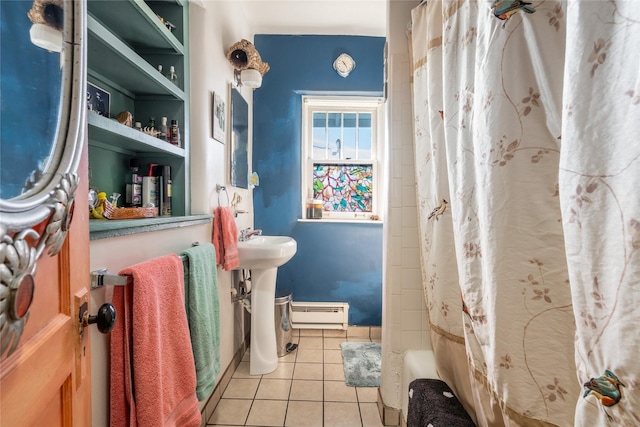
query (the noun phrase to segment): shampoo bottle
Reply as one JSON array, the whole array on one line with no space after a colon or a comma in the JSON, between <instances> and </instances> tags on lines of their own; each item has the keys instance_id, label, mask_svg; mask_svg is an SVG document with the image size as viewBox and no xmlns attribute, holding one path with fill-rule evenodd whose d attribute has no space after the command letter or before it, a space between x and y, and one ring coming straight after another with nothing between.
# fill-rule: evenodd
<instances>
[{"instance_id":1,"label":"shampoo bottle","mask_svg":"<svg viewBox=\"0 0 640 427\"><path fill-rule=\"evenodd\" d=\"M130 159L130 166L126 182L125 200L126 206L133 207L138 207L142 206L142 177L139 173L139 163L137 159Z\"/></svg>"},{"instance_id":2,"label":"shampoo bottle","mask_svg":"<svg viewBox=\"0 0 640 427\"><path fill-rule=\"evenodd\" d=\"M148 166L147 175L143 177L142 184L142 205L145 207L158 207L158 197L157 199L158 191L158 177L154 176L155 168L158 164L149 163Z\"/></svg>"}]
</instances>

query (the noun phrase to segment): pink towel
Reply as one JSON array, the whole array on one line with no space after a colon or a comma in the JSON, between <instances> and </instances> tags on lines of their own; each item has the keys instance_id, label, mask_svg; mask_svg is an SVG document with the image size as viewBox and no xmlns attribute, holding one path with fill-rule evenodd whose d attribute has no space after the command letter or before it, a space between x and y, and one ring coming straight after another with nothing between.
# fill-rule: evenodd
<instances>
[{"instance_id":1,"label":"pink towel","mask_svg":"<svg viewBox=\"0 0 640 427\"><path fill-rule=\"evenodd\" d=\"M219 207L215 209L213 231L213 242L216 252L216 258L218 265L222 265L225 270L230 270L239 267L239 261L237 243L237 229L234 217L233 210L229 207Z\"/></svg>"},{"instance_id":2,"label":"pink towel","mask_svg":"<svg viewBox=\"0 0 640 427\"><path fill-rule=\"evenodd\" d=\"M184 270L182 261L175 255L168 255L138 264L122 270L119 274L133 276L127 285L115 287L113 301L118 318L111 334L111 373L110 426L117 427L173 426L177 427L200 426L201 418L196 395L196 373L185 309L184 288Z\"/></svg>"}]
</instances>

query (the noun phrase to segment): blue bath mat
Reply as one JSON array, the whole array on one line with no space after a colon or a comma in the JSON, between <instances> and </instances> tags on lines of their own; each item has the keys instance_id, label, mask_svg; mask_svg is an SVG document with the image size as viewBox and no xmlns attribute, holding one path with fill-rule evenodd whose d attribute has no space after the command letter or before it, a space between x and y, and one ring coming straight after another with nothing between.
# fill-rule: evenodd
<instances>
[{"instance_id":1,"label":"blue bath mat","mask_svg":"<svg viewBox=\"0 0 640 427\"><path fill-rule=\"evenodd\" d=\"M343 342L341 346L346 384L349 386L360 387L378 387L380 384L381 360L381 344L369 342Z\"/></svg>"}]
</instances>

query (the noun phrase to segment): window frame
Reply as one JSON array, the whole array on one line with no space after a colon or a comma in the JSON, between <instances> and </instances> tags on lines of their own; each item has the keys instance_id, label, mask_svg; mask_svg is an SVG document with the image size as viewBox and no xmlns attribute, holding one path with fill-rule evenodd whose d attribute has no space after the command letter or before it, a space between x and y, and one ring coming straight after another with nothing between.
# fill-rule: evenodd
<instances>
[{"instance_id":1,"label":"window frame","mask_svg":"<svg viewBox=\"0 0 640 427\"><path fill-rule=\"evenodd\" d=\"M380 198L384 195L381 186L383 182L383 157L384 118L383 113L384 99L380 97L352 96L330 96L302 96L302 129L301 152L302 159L301 166L301 218L306 220L306 200L313 196L313 164L334 165L371 165L373 174L372 187L372 212L331 212L323 211L322 220L371 220L372 215L382 220L382 204ZM362 160L344 159L313 159L313 112L334 113L371 113L371 159Z\"/></svg>"}]
</instances>

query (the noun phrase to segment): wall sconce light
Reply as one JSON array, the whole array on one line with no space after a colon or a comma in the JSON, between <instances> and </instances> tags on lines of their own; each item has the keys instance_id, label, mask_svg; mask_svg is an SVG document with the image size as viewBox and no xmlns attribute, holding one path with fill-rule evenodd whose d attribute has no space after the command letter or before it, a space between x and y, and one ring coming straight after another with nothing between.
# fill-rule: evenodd
<instances>
[{"instance_id":1,"label":"wall sconce light","mask_svg":"<svg viewBox=\"0 0 640 427\"><path fill-rule=\"evenodd\" d=\"M62 0L34 0L32 8L28 11L28 16L32 23L30 30L30 36L32 44L51 52L61 52L63 45L63 32L64 10Z\"/></svg>"},{"instance_id":2,"label":"wall sconce light","mask_svg":"<svg viewBox=\"0 0 640 427\"><path fill-rule=\"evenodd\" d=\"M262 81L262 76L258 70L252 69L246 69L244 70L235 70L234 72L235 82L238 87L243 86L243 85L252 89L260 88Z\"/></svg>"},{"instance_id":3,"label":"wall sconce light","mask_svg":"<svg viewBox=\"0 0 640 427\"><path fill-rule=\"evenodd\" d=\"M254 45L244 39L231 46L227 52L227 58L235 70L234 75L235 82L237 86L246 86L253 89L260 88L262 81L262 76L271 69L267 63L262 61L260 56Z\"/></svg>"}]
</instances>

